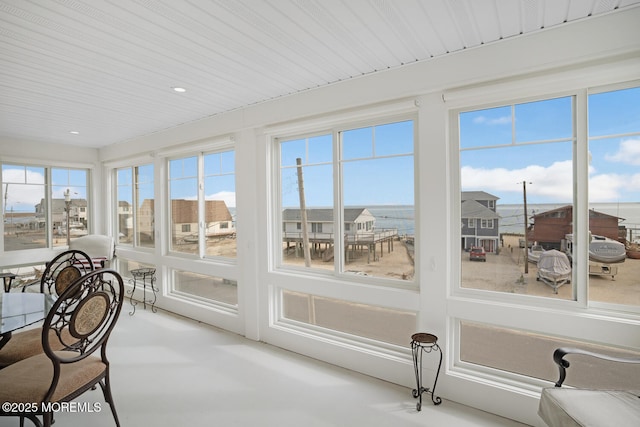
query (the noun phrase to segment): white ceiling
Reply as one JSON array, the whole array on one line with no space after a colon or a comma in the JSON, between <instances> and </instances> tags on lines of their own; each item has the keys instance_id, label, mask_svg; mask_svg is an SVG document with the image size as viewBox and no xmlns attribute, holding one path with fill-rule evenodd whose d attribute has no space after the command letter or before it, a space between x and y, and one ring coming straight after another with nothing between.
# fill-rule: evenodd
<instances>
[{"instance_id":1,"label":"white ceiling","mask_svg":"<svg viewBox=\"0 0 640 427\"><path fill-rule=\"evenodd\" d=\"M195 120L313 88L485 44L623 8L637 6L640 0L147 0L0 0L0 140L15 139L98 147L132 139ZM175 93L171 87L186 87L187 93Z\"/></svg>"}]
</instances>

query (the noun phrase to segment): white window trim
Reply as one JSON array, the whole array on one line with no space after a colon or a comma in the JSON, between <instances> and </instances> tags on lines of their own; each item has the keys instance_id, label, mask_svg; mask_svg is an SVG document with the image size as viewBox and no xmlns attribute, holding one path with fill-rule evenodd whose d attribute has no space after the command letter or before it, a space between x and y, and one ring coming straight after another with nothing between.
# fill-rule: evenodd
<instances>
[{"instance_id":1,"label":"white window trim","mask_svg":"<svg viewBox=\"0 0 640 427\"><path fill-rule=\"evenodd\" d=\"M170 209L171 203L169 167L169 161L183 159L189 157L196 157L197 161L197 182L198 212L199 222L197 227L199 239L198 244L199 250L197 255L193 256L174 250L171 245L172 227L170 211L167 214L167 219L165 229L169 237L165 243L167 252L173 256L182 257L189 259L200 260L208 260L216 263L236 265L238 258L211 256L206 254L206 243L204 237L206 224L204 220L205 216L204 160L205 155L232 151L236 152L235 138L230 136L222 138L209 140L189 146L188 149L184 147L163 151L160 154L166 170L166 174L163 184L166 189L166 203L167 209ZM172 154L166 157L165 154ZM234 176L236 168L234 167Z\"/></svg>"},{"instance_id":2,"label":"white window trim","mask_svg":"<svg viewBox=\"0 0 640 427\"><path fill-rule=\"evenodd\" d=\"M640 324L640 310L636 307L624 307L622 311L620 306L588 301L588 274L584 268L577 272L574 281L585 284L577 288L576 301L570 301L519 295L494 293L460 288L460 257L454 245L448 254L452 261L449 273L451 280L447 301L448 334L447 353L449 370L446 375L455 383L466 384L482 384L492 389L506 387L537 398L541 386L549 386L548 382L495 369L482 367L462 362L459 357L460 339L458 321L465 320L524 330L533 330L553 336L558 334L557 324L563 324L562 337L601 343L624 348L637 341L637 329ZM575 101L577 153L574 151L574 159L582 173L576 177L580 190L574 197L579 200L587 200L587 132L588 118L586 114L587 96L591 93L640 86L637 75L627 82L610 84L604 87L587 88L592 84L608 83L596 72L594 79L584 78L592 74L582 72L579 79L570 81L575 72L549 73L540 77L495 85L489 84L469 91L456 91L456 96L445 99L448 105L450 170L449 179L452 192L449 216L460 217L459 151L457 122L459 112L540 99L548 99L560 96L575 95ZM585 202L583 206L576 206L577 213L576 228L584 228L588 221L588 207ZM461 231L452 221L449 231L451 241L459 240ZM587 257L587 244L584 240L578 251ZM558 74L567 77L565 84L558 85ZM627 70L618 74L627 77L634 75Z\"/></svg>"},{"instance_id":3,"label":"white window trim","mask_svg":"<svg viewBox=\"0 0 640 427\"><path fill-rule=\"evenodd\" d=\"M337 234L344 234L344 222L342 218L344 207L342 203L342 184L336 175L336 165L340 164L338 153L340 144L339 137L340 132L364 127L406 121L412 121L414 125L414 148L412 153L414 165L417 161L418 142L416 137L418 124L417 109L420 104L417 100L390 103L388 107L367 109L344 116L331 115L334 119L325 118L284 126L269 127L266 136L270 142L271 172L271 185L269 190L272 195L271 200L272 217L275 221L271 225L271 246L273 253L270 269L278 271L289 271L314 276L343 277L362 282L406 289L415 288L419 282L419 273L417 268L412 281L403 281L371 276L355 276L346 272L344 266L344 251L342 245L334 245L334 258L339 259L337 267L333 270L315 269L286 265L282 261L282 251L279 245L282 241L282 227L277 224L282 223L280 144L283 140L303 138L319 135L332 135L333 145L334 218L340 219L335 221ZM419 190L418 169L414 168L414 205L417 212ZM415 228L417 233L419 226L416 219ZM394 156L379 156L381 157L398 157ZM419 244L415 248L417 254Z\"/></svg>"}]
</instances>

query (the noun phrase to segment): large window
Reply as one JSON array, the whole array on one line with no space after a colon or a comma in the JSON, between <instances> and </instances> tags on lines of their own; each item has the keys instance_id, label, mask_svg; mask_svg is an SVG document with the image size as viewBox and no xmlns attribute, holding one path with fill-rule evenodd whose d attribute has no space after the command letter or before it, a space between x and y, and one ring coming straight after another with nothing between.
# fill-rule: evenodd
<instances>
[{"instance_id":1,"label":"large window","mask_svg":"<svg viewBox=\"0 0 640 427\"><path fill-rule=\"evenodd\" d=\"M588 97L589 115L589 239L589 298L593 301L631 305L640 307L640 197L640 87L593 93Z\"/></svg>"},{"instance_id":2,"label":"large window","mask_svg":"<svg viewBox=\"0 0 640 427\"><path fill-rule=\"evenodd\" d=\"M342 130L306 137L287 139L279 141L282 212L282 264L356 275L406 281L412 281L414 276L413 253L415 241L414 200L414 122L410 120ZM339 183L339 208L335 206L336 178Z\"/></svg>"},{"instance_id":3,"label":"large window","mask_svg":"<svg viewBox=\"0 0 640 427\"><path fill-rule=\"evenodd\" d=\"M462 287L485 290L572 299L571 268L565 251L567 234L571 233L573 202L574 97L558 98L464 112L459 114L461 202L461 238L459 248L461 256ZM537 259L542 251L556 250L567 266L564 276L538 273ZM482 247L487 256L477 258L471 248Z\"/></svg>"},{"instance_id":4,"label":"large window","mask_svg":"<svg viewBox=\"0 0 640 427\"><path fill-rule=\"evenodd\" d=\"M88 200L88 171L84 169L58 168L9 164L2 164L2 189L4 232L4 250L9 251L60 246L64 246L71 240L89 233L90 210Z\"/></svg>"},{"instance_id":5,"label":"large window","mask_svg":"<svg viewBox=\"0 0 640 427\"><path fill-rule=\"evenodd\" d=\"M122 168L117 170L117 188L118 212L117 219L118 243L150 248L154 247L155 237L154 166L150 164L141 166Z\"/></svg>"},{"instance_id":6,"label":"large window","mask_svg":"<svg viewBox=\"0 0 640 427\"><path fill-rule=\"evenodd\" d=\"M172 251L195 255L200 258L210 256L236 258L235 209L235 153L231 150L213 153L203 154L169 160L170 223L171 233L170 247Z\"/></svg>"},{"instance_id":7,"label":"large window","mask_svg":"<svg viewBox=\"0 0 640 427\"><path fill-rule=\"evenodd\" d=\"M640 240L640 213L638 185L640 134L640 87L613 91L599 91L587 97L588 114L574 118L574 96L465 112L459 114L462 233L461 231L462 287L576 300L575 269L585 267L589 283L589 300L636 306L640 305L636 260L627 256L633 256ZM588 226L575 230L574 189L588 187ZM588 150L573 134L576 122L588 124L589 137ZM588 242L589 257L587 262L580 262L575 243L581 238ZM472 246L482 246L487 253L486 263L475 262L468 252ZM465 218L480 218L482 227L467 227ZM492 221L497 224L497 228L484 227ZM575 179L583 173L589 181Z\"/></svg>"},{"instance_id":8,"label":"large window","mask_svg":"<svg viewBox=\"0 0 640 427\"><path fill-rule=\"evenodd\" d=\"M333 175L333 141L331 133L315 136L282 141L280 145L280 159L282 206L282 264L287 265L295 265L333 270L334 266L333 259L335 237L337 232L334 222Z\"/></svg>"},{"instance_id":9,"label":"large window","mask_svg":"<svg viewBox=\"0 0 640 427\"><path fill-rule=\"evenodd\" d=\"M460 263L462 288L565 300L574 308L588 308L596 303L601 307L636 311L640 304L639 261L633 258L640 230L639 181L638 167L640 156L640 87L619 90L582 91L572 96L460 112L458 116L461 201ZM620 348L567 339L547 329L538 334L533 323L530 330L504 328L486 323L463 320L459 324L461 361L542 379L554 378L554 373L531 361L547 356L558 346L571 345L619 354ZM507 358L496 357L508 348L519 353ZM485 257L476 256L476 246L484 249ZM527 299L520 301L538 305L542 300ZM493 222L495 229L484 227ZM543 300L545 307L553 305Z\"/></svg>"},{"instance_id":10,"label":"large window","mask_svg":"<svg viewBox=\"0 0 640 427\"><path fill-rule=\"evenodd\" d=\"M411 119L334 130L329 132L278 140L279 157L281 216L282 224L273 228L282 233L276 244L281 245L280 265L289 269L339 275L342 279L382 284L412 284L415 272L413 258L415 240L414 171L414 123ZM413 311L392 308L322 295L321 289L316 293L283 290L280 295L283 319L336 333L403 346L415 327L417 314Z\"/></svg>"}]
</instances>

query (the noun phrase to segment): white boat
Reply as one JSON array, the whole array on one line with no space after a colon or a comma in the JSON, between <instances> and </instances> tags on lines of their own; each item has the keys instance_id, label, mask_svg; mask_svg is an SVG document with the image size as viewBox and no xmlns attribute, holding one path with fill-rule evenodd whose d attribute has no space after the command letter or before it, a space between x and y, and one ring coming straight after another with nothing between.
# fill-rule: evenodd
<instances>
[{"instance_id":1,"label":"white boat","mask_svg":"<svg viewBox=\"0 0 640 427\"><path fill-rule=\"evenodd\" d=\"M626 249L624 244L604 236L596 235L590 235L589 252L589 260L598 263L607 264L620 263L625 261L626 257ZM573 246L572 239L572 234L568 234L565 236L566 240L566 250L567 254L571 259Z\"/></svg>"},{"instance_id":2,"label":"white boat","mask_svg":"<svg viewBox=\"0 0 640 427\"><path fill-rule=\"evenodd\" d=\"M527 257L528 261L529 261L533 263L537 263L541 254L546 250L540 245L535 244L531 246L531 247L528 251Z\"/></svg>"},{"instance_id":3,"label":"white boat","mask_svg":"<svg viewBox=\"0 0 640 427\"><path fill-rule=\"evenodd\" d=\"M569 283L571 279L571 264L566 254L553 248L540 254L537 265L537 275L536 280L541 280L553 288L554 292L557 293L557 289L564 284Z\"/></svg>"},{"instance_id":4,"label":"white boat","mask_svg":"<svg viewBox=\"0 0 640 427\"><path fill-rule=\"evenodd\" d=\"M624 244L609 238L602 236L593 235L589 247L589 258L593 261L608 264L624 262L626 258L626 249Z\"/></svg>"}]
</instances>

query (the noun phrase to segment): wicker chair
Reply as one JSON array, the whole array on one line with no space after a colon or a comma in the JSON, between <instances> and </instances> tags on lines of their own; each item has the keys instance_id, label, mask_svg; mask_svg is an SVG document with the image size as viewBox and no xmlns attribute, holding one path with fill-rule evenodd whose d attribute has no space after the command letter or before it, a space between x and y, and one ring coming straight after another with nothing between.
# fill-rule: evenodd
<instances>
[{"instance_id":1,"label":"wicker chair","mask_svg":"<svg viewBox=\"0 0 640 427\"><path fill-rule=\"evenodd\" d=\"M121 311L124 289L122 277L113 269L99 269L84 275L71 284L57 300L45 320L41 333L44 353L22 360L0 371L0 401L7 402L0 410L0 416L19 416L22 424L26 417L38 426L52 426L53 410L64 402L70 402L97 385L101 387L106 401L110 406L116 425L120 425L112 396L110 382L110 366L106 354L108 340ZM13 411L5 411L7 406ZM63 350L54 350L61 346ZM19 408L26 408L22 413Z\"/></svg>"},{"instance_id":2,"label":"wicker chair","mask_svg":"<svg viewBox=\"0 0 640 427\"><path fill-rule=\"evenodd\" d=\"M566 371L570 364L565 358L568 354L576 354L615 363L626 364L638 364L638 371L640 375L640 358L630 358L616 357L590 351L574 348L557 348L553 355L553 359L559 368L559 378L554 387L543 389L538 412L543 421L550 427L595 426L635 427L640 425L640 382L637 390L605 390L594 388L587 389L579 388L562 387L566 377Z\"/></svg>"},{"instance_id":3,"label":"wicker chair","mask_svg":"<svg viewBox=\"0 0 640 427\"><path fill-rule=\"evenodd\" d=\"M84 252L77 250L69 250L60 254L48 263L39 281L33 284L39 284L39 292L48 293L55 295L59 295L75 280L93 270L93 264L90 257ZM27 358L43 352L40 328L34 328L13 334L10 340L0 349L0 369Z\"/></svg>"}]
</instances>

